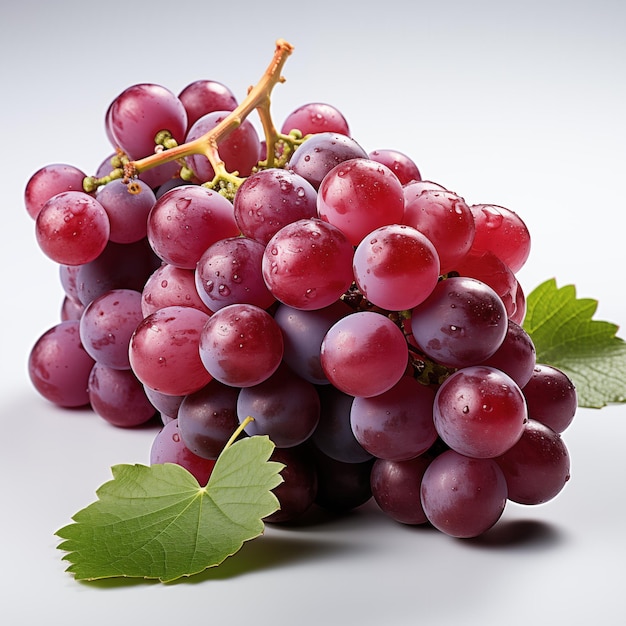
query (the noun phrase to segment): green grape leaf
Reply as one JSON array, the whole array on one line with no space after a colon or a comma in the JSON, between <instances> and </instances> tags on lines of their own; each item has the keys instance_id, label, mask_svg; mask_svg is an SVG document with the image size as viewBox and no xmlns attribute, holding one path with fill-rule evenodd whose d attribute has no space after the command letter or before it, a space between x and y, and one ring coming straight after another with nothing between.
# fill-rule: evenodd
<instances>
[{"instance_id":1,"label":"green grape leaf","mask_svg":"<svg viewBox=\"0 0 626 626\"><path fill-rule=\"evenodd\" d=\"M598 301L589 298L577 299L575 287L571 285L558 288L554 279L549 279L534 289L527 297L527 310L523 325L535 344L537 362L554 366L566 373L576 385L579 407L600 408L610 403L626 403L626 342L617 336L618 326L611 323L592 319L597 309Z\"/></svg>"},{"instance_id":2,"label":"green grape leaf","mask_svg":"<svg viewBox=\"0 0 626 626\"><path fill-rule=\"evenodd\" d=\"M72 564L66 569L80 581L116 577L129 577L155 579L166 582L199 573L220 563L238 551L246 541L256 538L264 532L263 518L279 509L278 500L271 490L283 481L280 475L283 464L268 460L275 446L267 436L255 436L242 439L225 448L219 456L207 485L203 488L187 470L176 464L134 465L117 465L112 468L113 479L97 489L97 500L73 516L74 522L55 532L64 541L57 547L67 553L63 558Z\"/></svg>"}]
</instances>

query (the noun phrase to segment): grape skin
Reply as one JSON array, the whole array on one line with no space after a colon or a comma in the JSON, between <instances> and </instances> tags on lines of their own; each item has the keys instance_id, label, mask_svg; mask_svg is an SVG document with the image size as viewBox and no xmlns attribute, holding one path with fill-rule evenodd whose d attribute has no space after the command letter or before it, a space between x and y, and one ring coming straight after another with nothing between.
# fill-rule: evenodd
<instances>
[{"instance_id":1,"label":"grape skin","mask_svg":"<svg viewBox=\"0 0 626 626\"><path fill-rule=\"evenodd\" d=\"M453 450L449 450L442 453L431 462L425 472L421 483L420 494L422 506L428 521L439 530L450 536L461 538L469 538L479 536L493 526L500 518L505 508L508 494L506 479L500 467L494 459L479 459L467 457Z\"/></svg>"},{"instance_id":2,"label":"grape skin","mask_svg":"<svg viewBox=\"0 0 626 626\"><path fill-rule=\"evenodd\" d=\"M489 458L501 455L513 446L521 437L528 415L525 399L519 386L505 373L492 367L477 365L460 369L453 373L441 384L435 396L433 416L435 426L439 435L446 444L461 454L476 458Z\"/></svg>"},{"instance_id":3,"label":"grape skin","mask_svg":"<svg viewBox=\"0 0 626 626\"><path fill-rule=\"evenodd\" d=\"M211 376L228 385L239 387L245 387L259 384L271 376L279 366L283 358L284 346L281 331L274 319L265 310L253 305L241 304L233 304L222 308L213 314L207 321L201 332L199 350L202 363Z\"/></svg>"},{"instance_id":4,"label":"grape skin","mask_svg":"<svg viewBox=\"0 0 626 626\"><path fill-rule=\"evenodd\" d=\"M369 397L383 393L395 385L405 372L408 361L408 348L402 332L389 318L376 312L360 311L349 315L341 319L332 326L324 337L321 348L321 365L329 381L345 393L355 396Z\"/></svg>"},{"instance_id":5,"label":"grape skin","mask_svg":"<svg viewBox=\"0 0 626 626\"><path fill-rule=\"evenodd\" d=\"M191 307L170 306L159 310L142 320L131 337L129 349L129 358L132 369L141 382L152 389L171 395L185 395L196 391L204 386L211 380L211 376L203 366L199 353L199 346L202 329L209 318L207 314Z\"/></svg>"},{"instance_id":6,"label":"grape skin","mask_svg":"<svg viewBox=\"0 0 626 626\"><path fill-rule=\"evenodd\" d=\"M48 330L37 340L29 355L28 362L28 371L30 379L40 395L56 405L64 407L77 407L88 405L89 399L87 388L89 376L95 361L85 350L80 340L79 322L74 320L59 323Z\"/></svg>"}]
</instances>

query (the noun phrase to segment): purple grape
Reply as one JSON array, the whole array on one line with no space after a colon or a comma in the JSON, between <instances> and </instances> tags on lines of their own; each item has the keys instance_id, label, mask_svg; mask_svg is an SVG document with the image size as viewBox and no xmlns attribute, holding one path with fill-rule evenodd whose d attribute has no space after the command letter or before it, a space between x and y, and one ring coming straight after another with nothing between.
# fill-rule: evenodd
<instances>
[{"instance_id":1,"label":"purple grape","mask_svg":"<svg viewBox=\"0 0 626 626\"><path fill-rule=\"evenodd\" d=\"M211 380L205 387L184 397L178 409L177 414L180 434L187 448L198 456L209 459L216 459L222 451L230 438L239 426L239 421L237 417L237 400L239 392L237 388L225 385L216 380Z\"/></svg>"},{"instance_id":2,"label":"purple grape","mask_svg":"<svg viewBox=\"0 0 626 626\"><path fill-rule=\"evenodd\" d=\"M528 382L523 387L523 392L527 402L529 417L548 426L557 433L563 432L571 423L575 415L578 403L576 389L574 384L567 374L553 366L537 363Z\"/></svg>"},{"instance_id":3,"label":"purple grape","mask_svg":"<svg viewBox=\"0 0 626 626\"><path fill-rule=\"evenodd\" d=\"M554 498L564 487L570 476L570 458L566 447L560 435L547 426L531 418L525 426L524 431L519 441L502 455L495 459L503 471L508 485L508 499L521 504L534 505L546 502Z\"/></svg>"},{"instance_id":4,"label":"purple grape","mask_svg":"<svg viewBox=\"0 0 626 626\"><path fill-rule=\"evenodd\" d=\"M499 520L504 510L507 499L507 485L504 475L497 462L492 459L479 459L467 457L453 450L448 450L436 457L429 465L424 474L421 485L421 501L424 512L429 522L437 529L453 537L466 538L475 537L485 532Z\"/></svg>"},{"instance_id":5,"label":"purple grape","mask_svg":"<svg viewBox=\"0 0 626 626\"><path fill-rule=\"evenodd\" d=\"M266 434L280 448L289 448L303 443L311 436L319 421L320 415L320 401L315 387L309 382L299 377L285 365L281 364L271 376L258 384L241 389L237 402L237 412L240 423L249 416L254 419L244 429L248 435Z\"/></svg>"}]
</instances>

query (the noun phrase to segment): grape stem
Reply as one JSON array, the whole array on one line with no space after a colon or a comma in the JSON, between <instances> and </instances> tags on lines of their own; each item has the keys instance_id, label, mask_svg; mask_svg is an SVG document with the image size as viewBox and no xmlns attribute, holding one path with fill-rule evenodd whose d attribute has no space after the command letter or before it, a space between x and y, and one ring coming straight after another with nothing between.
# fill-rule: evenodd
<instances>
[{"instance_id":1,"label":"grape stem","mask_svg":"<svg viewBox=\"0 0 626 626\"><path fill-rule=\"evenodd\" d=\"M225 445L223 449L224 450L228 449L236 440L244 430L248 424L255 420L252 416L247 416L240 424L234 432L228 441Z\"/></svg>"},{"instance_id":2,"label":"grape stem","mask_svg":"<svg viewBox=\"0 0 626 626\"><path fill-rule=\"evenodd\" d=\"M228 172L218 150L218 143L239 127L252 111L257 110L264 132L267 149L266 167L273 167L277 141L289 139L279 134L274 126L270 112L271 94L276 84L286 82L281 73L286 61L293 51L294 47L283 39L278 38L272 60L257 84L249 88L246 98L215 127L197 139L159 151L142 159L125 162L122 170L115 170L106 179L118 178L122 175L127 179L132 179L148 169L193 155L204 155L209 161L215 173L215 177L207 186L218 189L236 186L241 182L236 172ZM92 191L100 184L98 179L89 176L84 182L85 191Z\"/></svg>"}]
</instances>

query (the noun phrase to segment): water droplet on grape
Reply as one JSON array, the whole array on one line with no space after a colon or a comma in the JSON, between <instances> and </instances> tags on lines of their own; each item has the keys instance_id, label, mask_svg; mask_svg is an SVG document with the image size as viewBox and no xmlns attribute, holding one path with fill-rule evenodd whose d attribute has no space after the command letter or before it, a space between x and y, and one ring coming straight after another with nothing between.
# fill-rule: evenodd
<instances>
[{"instance_id":1,"label":"water droplet on grape","mask_svg":"<svg viewBox=\"0 0 626 626\"><path fill-rule=\"evenodd\" d=\"M161 282L161 286L163 289L167 288L168 285L168 281L166 280L162 280Z\"/></svg>"},{"instance_id":2,"label":"water droplet on grape","mask_svg":"<svg viewBox=\"0 0 626 626\"><path fill-rule=\"evenodd\" d=\"M181 211L185 211L188 208L192 201L191 198L186 197L188 198L180 198L180 199L176 201L175 205L177 209ZM171 219L170 215L167 219Z\"/></svg>"},{"instance_id":3,"label":"water droplet on grape","mask_svg":"<svg viewBox=\"0 0 626 626\"><path fill-rule=\"evenodd\" d=\"M467 407L467 405L462 408L462 413L467 414L468 414L470 410L468 405Z\"/></svg>"},{"instance_id":4,"label":"water droplet on grape","mask_svg":"<svg viewBox=\"0 0 626 626\"><path fill-rule=\"evenodd\" d=\"M231 291L229 287L225 284L221 284L218 289L219 294L226 297L230 295Z\"/></svg>"},{"instance_id":5,"label":"water droplet on grape","mask_svg":"<svg viewBox=\"0 0 626 626\"><path fill-rule=\"evenodd\" d=\"M161 357L158 358L157 361L159 365L166 365L166 358L161 356Z\"/></svg>"}]
</instances>

